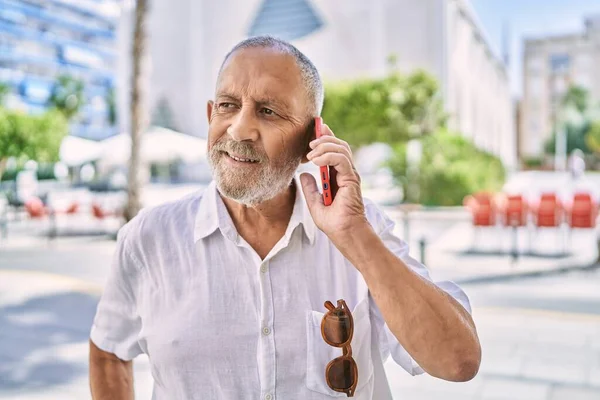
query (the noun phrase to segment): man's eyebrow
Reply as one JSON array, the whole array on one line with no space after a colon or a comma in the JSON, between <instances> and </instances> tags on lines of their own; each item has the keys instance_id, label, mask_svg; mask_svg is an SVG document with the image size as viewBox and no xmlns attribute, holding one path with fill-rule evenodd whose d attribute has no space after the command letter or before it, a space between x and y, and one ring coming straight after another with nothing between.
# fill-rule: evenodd
<instances>
[{"instance_id":1,"label":"man's eyebrow","mask_svg":"<svg viewBox=\"0 0 600 400\"><path fill-rule=\"evenodd\" d=\"M280 108L287 110L290 108L288 104L280 99L279 99L272 97L266 96L268 97L255 98L254 101L258 104L265 106L272 106Z\"/></svg>"},{"instance_id":2,"label":"man's eyebrow","mask_svg":"<svg viewBox=\"0 0 600 400\"><path fill-rule=\"evenodd\" d=\"M224 92L219 92L221 93L217 93L216 98L221 99L239 100L240 99L236 96L232 94Z\"/></svg>"}]
</instances>

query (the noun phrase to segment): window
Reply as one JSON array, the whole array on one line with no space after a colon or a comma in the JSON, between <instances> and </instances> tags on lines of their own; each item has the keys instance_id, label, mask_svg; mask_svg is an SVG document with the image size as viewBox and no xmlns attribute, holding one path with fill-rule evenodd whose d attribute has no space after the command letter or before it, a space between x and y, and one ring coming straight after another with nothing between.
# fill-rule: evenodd
<instances>
[{"instance_id":1,"label":"window","mask_svg":"<svg viewBox=\"0 0 600 400\"><path fill-rule=\"evenodd\" d=\"M554 54L550 56L550 67L552 72L557 74L566 73L570 70L571 59L568 54Z\"/></svg>"},{"instance_id":2,"label":"window","mask_svg":"<svg viewBox=\"0 0 600 400\"><path fill-rule=\"evenodd\" d=\"M264 0L253 22L249 32L249 36L253 36L267 34L275 35L285 40L294 40L307 36L320 28L323 24L320 19L311 6L308 0Z\"/></svg>"}]
</instances>

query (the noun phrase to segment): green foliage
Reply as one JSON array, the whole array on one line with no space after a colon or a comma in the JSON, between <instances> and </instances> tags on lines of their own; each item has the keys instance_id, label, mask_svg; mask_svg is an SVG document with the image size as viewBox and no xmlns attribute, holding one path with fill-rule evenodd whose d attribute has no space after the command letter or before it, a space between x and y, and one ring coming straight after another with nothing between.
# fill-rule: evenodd
<instances>
[{"instance_id":1,"label":"green foliage","mask_svg":"<svg viewBox=\"0 0 600 400\"><path fill-rule=\"evenodd\" d=\"M177 128L173 120L173 114L170 106L166 98L162 97L158 102L154 110L151 125L171 129L177 131Z\"/></svg>"},{"instance_id":2,"label":"green foliage","mask_svg":"<svg viewBox=\"0 0 600 400\"><path fill-rule=\"evenodd\" d=\"M400 144L395 146L394 157L390 161L389 165L397 182L404 187L407 202L417 202L431 206L450 206L462 204L463 198L467 195L477 191L486 190L496 191L501 189L505 179L505 170L500 160L491 154L478 149L469 141L461 136L443 130L433 135L425 136L422 140L423 155L417 170L411 170L407 164L406 155L406 145Z\"/></svg>"},{"instance_id":3,"label":"green foliage","mask_svg":"<svg viewBox=\"0 0 600 400\"><path fill-rule=\"evenodd\" d=\"M600 121L595 121L590 124L590 127L587 133L586 139L586 143L589 149L596 153L600 153Z\"/></svg>"},{"instance_id":4,"label":"green foliage","mask_svg":"<svg viewBox=\"0 0 600 400\"><path fill-rule=\"evenodd\" d=\"M580 149L586 154L591 153L587 143L586 137L591 123L586 122L582 125L565 124L565 129L567 137L567 154L569 154L576 149ZM544 147L546 154L555 154L556 146L556 134L553 134L546 142Z\"/></svg>"},{"instance_id":5,"label":"green foliage","mask_svg":"<svg viewBox=\"0 0 600 400\"><path fill-rule=\"evenodd\" d=\"M590 154L594 152L600 152L600 139L598 113L591 104L589 93L586 89L579 86L571 86L561 100L561 106L560 113L562 121L560 128L565 130L567 137L567 154L571 153L578 148L586 154ZM556 133L555 131L545 144L544 149L547 154L555 154L556 144Z\"/></svg>"},{"instance_id":6,"label":"green foliage","mask_svg":"<svg viewBox=\"0 0 600 400\"><path fill-rule=\"evenodd\" d=\"M324 121L343 139L353 146L359 146L377 142L394 143L403 142L409 139L430 134L445 124L446 119L436 80L426 72L420 71L405 76L397 73L379 79L365 79L348 82L340 82L327 85L324 106L322 114Z\"/></svg>"},{"instance_id":7,"label":"green foliage","mask_svg":"<svg viewBox=\"0 0 600 400\"><path fill-rule=\"evenodd\" d=\"M61 75L58 78L49 100L49 105L58 110L69 120L76 116L81 108L85 101L84 92L84 84L82 80L73 77L69 75Z\"/></svg>"},{"instance_id":8,"label":"green foliage","mask_svg":"<svg viewBox=\"0 0 600 400\"><path fill-rule=\"evenodd\" d=\"M563 96L562 103L563 108L573 107L574 108L581 113L585 112L589 105L589 93L586 89L582 87L577 85L573 85L568 89L567 93Z\"/></svg>"},{"instance_id":9,"label":"green foliage","mask_svg":"<svg viewBox=\"0 0 600 400\"><path fill-rule=\"evenodd\" d=\"M56 179L54 172L54 163L43 163L39 164L37 172L37 180L52 180ZM1 175L0 181L12 181L16 180L18 173L24 170L24 166L19 166L18 168L8 169Z\"/></svg>"},{"instance_id":10,"label":"green foliage","mask_svg":"<svg viewBox=\"0 0 600 400\"><path fill-rule=\"evenodd\" d=\"M542 166L544 162L543 158L539 157L525 157L522 161L525 166L529 168L533 168L540 167Z\"/></svg>"},{"instance_id":11,"label":"green foliage","mask_svg":"<svg viewBox=\"0 0 600 400\"><path fill-rule=\"evenodd\" d=\"M64 116L59 112L54 110L38 115L30 115L20 112L0 108L0 163L10 157L14 157L18 159L31 159L41 163L50 163L58 160L60 144L63 138L68 132L68 125Z\"/></svg>"},{"instance_id":12,"label":"green foliage","mask_svg":"<svg viewBox=\"0 0 600 400\"><path fill-rule=\"evenodd\" d=\"M111 126L115 126L117 121L117 111L115 97L115 92L114 87L111 86L108 90L106 94L105 100L107 105L108 111L108 119Z\"/></svg>"},{"instance_id":13,"label":"green foliage","mask_svg":"<svg viewBox=\"0 0 600 400\"><path fill-rule=\"evenodd\" d=\"M10 85L0 82L0 105L1 107L4 103L6 98L11 91Z\"/></svg>"}]
</instances>

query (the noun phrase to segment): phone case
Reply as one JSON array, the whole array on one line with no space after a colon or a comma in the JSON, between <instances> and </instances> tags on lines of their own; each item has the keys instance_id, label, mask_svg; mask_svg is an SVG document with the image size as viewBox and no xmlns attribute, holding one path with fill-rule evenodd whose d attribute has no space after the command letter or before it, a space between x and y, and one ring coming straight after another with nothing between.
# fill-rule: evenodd
<instances>
[{"instance_id":1,"label":"phone case","mask_svg":"<svg viewBox=\"0 0 600 400\"><path fill-rule=\"evenodd\" d=\"M333 193L331 187L329 167L327 166L320 166L320 173L322 185L323 197L324 204L327 206L331 205L333 200ZM322 135L322 118L316 116L315 121L315 135L318 140Z\"/></svg>"}]
</instances>

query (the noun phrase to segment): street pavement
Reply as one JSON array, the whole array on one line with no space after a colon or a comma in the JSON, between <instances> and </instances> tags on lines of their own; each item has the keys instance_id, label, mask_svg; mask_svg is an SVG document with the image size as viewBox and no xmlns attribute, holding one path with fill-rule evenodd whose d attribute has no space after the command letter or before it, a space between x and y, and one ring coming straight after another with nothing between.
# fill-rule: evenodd
<instances>
[{"instance_id":1,"label":"street pavement","mask_svg":"<svg viewBox=\"0 0 600 400\"><path fill-rule=\"evenodd\" d=\"M462 286L470 297L483 348L483 361L479 375L469 383L449 383L427 376L411 377L388 359L386 368L394 398L403 400L452 399L482 399L575 400L600 399L600 273L596 270L577 270L596 259L595 232L577 232L572 236L570 256L549 255L523 256L514 264L501 244L510 245L510 233L480 233L479 252L472 252L474 233L463 211L442 210L435 213L416 213L411 216L409 233L413 257L419 258L419 238L427 239L425 258L434 279L452 279L463 282ZM39 223L22 222L11 225L8 238L0 241L0 399L90 399L87 376L87 340L98 297L106 278L115 242L102 235L60 237L51 241L40 235L44 228ZM147 358L141 357L135 361L137 399L151 398L152 381ZM537 243L541 252L552 252L553 233L549 232ZM387 209L397 223L397 234L404 236L403 217L394 209ZM525 272L549 273L562 270L566 265L571 271L538 277L521 278ZM522 253L529 250L527 232L523 232L519 243ZM79 221L85 227L89 222Z\"/></svg>"}]
</instances>

